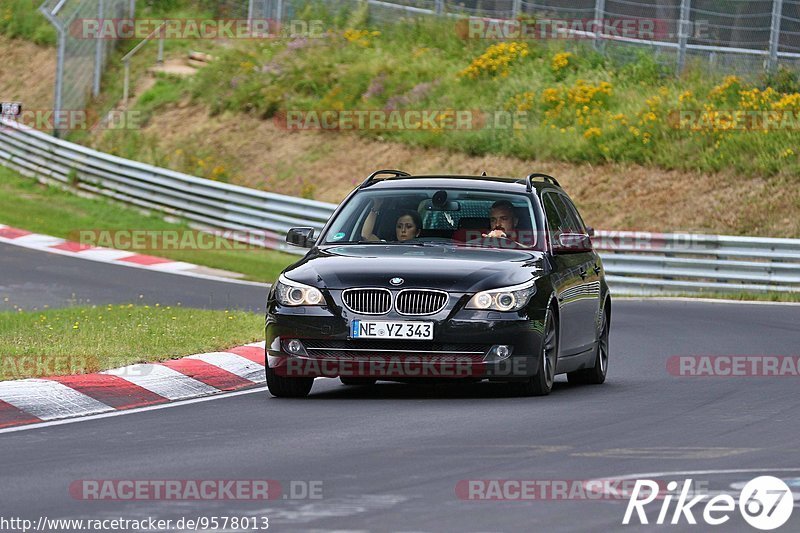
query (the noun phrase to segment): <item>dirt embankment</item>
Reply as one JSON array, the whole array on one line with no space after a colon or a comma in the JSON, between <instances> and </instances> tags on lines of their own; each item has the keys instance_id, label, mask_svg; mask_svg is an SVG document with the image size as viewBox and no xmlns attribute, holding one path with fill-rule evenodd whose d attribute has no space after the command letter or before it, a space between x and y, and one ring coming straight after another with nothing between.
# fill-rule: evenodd
<instances>
[{"instance_id":1,"label":"dirt embankment","mask_svg":"<svg viewBox=\"0 0 800 533\"><path fill-rule=\"evenodd\" d=\"M56 63L56 48L37 45L21 39L10 39L0 34L0 93L0 101L15 101L22 102L24 109L33 110L46 110L52 108L54 93L54 86Z\"/></svg>"},{"instance_id":2,"label":"dirt embankment","mask_svg":"<svg viewBox=\"0 0 800 533\"><path fill-rule=\"evenodd\" d=\"M578 203L588 224L598 228L655 231L690 231L727 234L800 237L800 188L791 178L741 179L731 172L712 175L612 164L597 166L523 160L498 156L472 156L440 150L423 149L396 143L365 139L356 135L315 132L287 132L276 127L273 122L241 115L210 117L203 107L185 104L160 111L146 128L144 133L157 137L160 148L167 153L190 146L200 151L217 154L234 165L233 183L293 195L310 194L317 200L337 202L369 173L380 168L399 168L415 174L433 173L478 174L483 171L496 175L524 176L532 172L545 172L554 175Z\"/></svg>"}]
</instances>

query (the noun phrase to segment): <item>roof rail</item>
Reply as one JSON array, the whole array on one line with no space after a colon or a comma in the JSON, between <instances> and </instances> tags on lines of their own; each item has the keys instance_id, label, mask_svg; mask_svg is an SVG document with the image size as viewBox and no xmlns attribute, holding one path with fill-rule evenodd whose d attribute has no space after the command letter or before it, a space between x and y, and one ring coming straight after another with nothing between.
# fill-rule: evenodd
<instances>
[{"instance_id":1,"label":"roof rail","mask_svg":"<svg viewBox=\"0 0 800 533\"><path fill-rule=\"evenodd\" d=\"M547 181L556 186L560 187L559 182L553 177L549 175L541 173L531 173L526 178L526 186L529 193L532 189L532 180L535 178L541 178L546 181Z\"/></svg>"},{"instance_id":2,"label":"roof rail","mask_svg":"<svg viewBox=\"0 0 800 533\"><path fill-rule=\"evenodd\" d=\"M394 177L408 177L412 176L408 173L400 170L385 169L381 170L378 170L369 175L366 179L358 188L362 188L370 184L375 181L378 176L383 175L388 175Z\"/></svg>"}]
</instances>

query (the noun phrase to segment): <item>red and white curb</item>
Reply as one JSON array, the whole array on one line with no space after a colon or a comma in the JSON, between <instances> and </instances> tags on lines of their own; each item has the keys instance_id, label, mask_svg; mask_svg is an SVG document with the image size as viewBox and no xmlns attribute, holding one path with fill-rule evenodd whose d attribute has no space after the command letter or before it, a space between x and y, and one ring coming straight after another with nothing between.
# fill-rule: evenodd
<instances>
[{"instance_id":1,"label":"red and white curb","mask_svg":"<svg viewBox=\"0 0 800 533\"><path fill-rule=\"evenodd\" d=\"M222 352L204 353L153 364L138 364L92 374L53 377L0 382L0 429L4 428L142 407L248 388L265 382L265 342L260 342L238 347Z\"/></svg>"},{"instance_id":2,"label":"red and white curb","mask_svg":"<svg viewBox=\"0 0 800 533\"><path fill-rule=\"evenodd\" d=\"M115 249L85 245L80 243L46 235L33 233L29 231L0 224L0 243L5 243L26 248L100 262L203 278L243 284L264 285L259 283L237 280L243 275L235 273L204 267L190 263Z\"/></svg>"}]
</instances>

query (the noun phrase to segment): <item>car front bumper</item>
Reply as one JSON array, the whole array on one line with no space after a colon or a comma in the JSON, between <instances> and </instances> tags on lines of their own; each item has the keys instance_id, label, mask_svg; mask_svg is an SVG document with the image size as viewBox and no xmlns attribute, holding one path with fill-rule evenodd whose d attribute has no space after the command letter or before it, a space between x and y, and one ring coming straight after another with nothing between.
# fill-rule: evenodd
<instances>
[{"instance_id":1,"label":"car front bumper","mask_svg":"<svg viewBox=\"0 0 800 533\"><path fill-rule=\"evenodd\" d=\"M293 308L282 307L278 310L270 309L266 326L267 364L276 374L288 377L365 377L384 380L453 379L508 381L524 380L536 374L541 366L542 340L544 317L532 317L519 313L504 313L462 310L453 318L429 319L434 325L434 341L378 341L350 338L350 320L355 319L370 320L376 317L356 316L349 320L334 316L324 308ZM501 345L509 348L509 356L502 357ZM299 341L303 350L296 350L298 344L289 345L291 340ZM408 320L408 317L388 317L383 319Z\"/></svg>"}]
</instances>

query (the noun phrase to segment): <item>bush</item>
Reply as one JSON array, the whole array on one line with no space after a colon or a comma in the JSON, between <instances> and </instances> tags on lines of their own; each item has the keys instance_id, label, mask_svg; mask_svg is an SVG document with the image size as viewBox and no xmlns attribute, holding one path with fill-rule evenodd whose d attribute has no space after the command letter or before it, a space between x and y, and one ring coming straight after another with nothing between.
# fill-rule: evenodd
<instances>
[{"instance_id":1,"label":"bush","mask_svg":"<svg viewBox=\"0 0 800 533\"><path fill-rule=\"evenodd\" d=\"M56 41L56 30L38 10L33 7L39 3L28 0L5 0L0 8L0 33L12 38L19 38L29 40L40 45L54 45Z\"/></svg>"}]
</instances>

